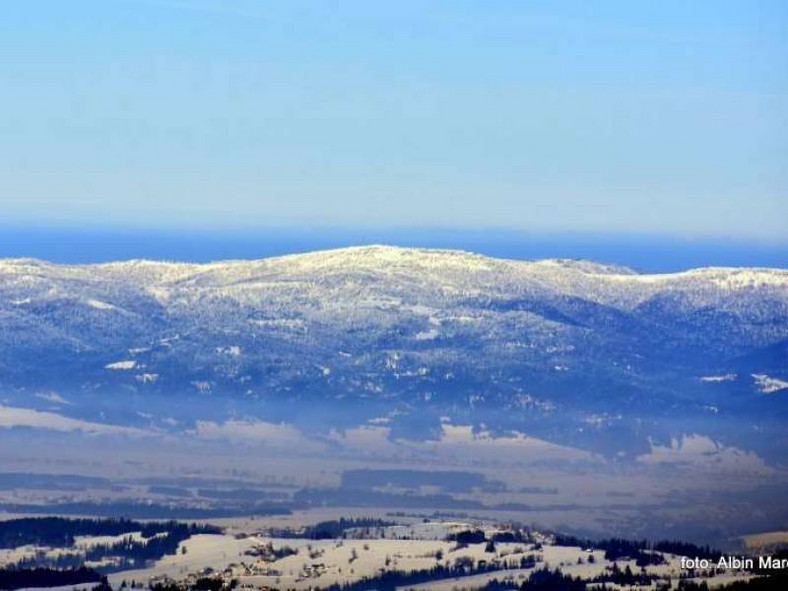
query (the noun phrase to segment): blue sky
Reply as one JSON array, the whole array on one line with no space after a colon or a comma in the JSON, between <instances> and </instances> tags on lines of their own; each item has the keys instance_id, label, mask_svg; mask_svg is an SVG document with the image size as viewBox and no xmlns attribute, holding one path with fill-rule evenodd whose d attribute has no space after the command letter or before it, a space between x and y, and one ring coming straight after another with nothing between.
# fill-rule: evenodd
<instances>
[{"instance_id":1,"label":"blue sky","mask_svg":"<svg viewBox=\"0 0 788 591\"><path fill-rule=\"evenodd\" d=\"M68 1L18 0L4 4L0 30L0 215L5 224L249 229L277 226L500 228L532 232L637 233L784 242L788 233L788 5L784 2L594 2L462 1L321 2L244 0L132 0Z\"/></svg>"}]
</instances>

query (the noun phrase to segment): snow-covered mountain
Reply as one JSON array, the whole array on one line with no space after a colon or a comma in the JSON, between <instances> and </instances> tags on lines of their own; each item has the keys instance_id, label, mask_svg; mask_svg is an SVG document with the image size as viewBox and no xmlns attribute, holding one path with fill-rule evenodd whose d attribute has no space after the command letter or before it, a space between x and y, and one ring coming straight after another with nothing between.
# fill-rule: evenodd
<instances>
[{"instance_id":1,"label":"snow-covered mountain","mask_svg":"<svg viewBox=\"0 0 788 591\"><path fill-rule=\"evenodd\" d=\"M620 267L570 260L519 261L494 259L466 252L369 246L258 260L194 264L141 261L82 266L58 265L30 259L0 261L0 383L6 392L91 392L114 397L140 393L268 399L370 400L414 405L500 409L525 413L581 409L587 416L684 411L773 413L787 408L788 350L788 270L709 268L670 274L645 275Z\"/></svg>"}]
</instances>

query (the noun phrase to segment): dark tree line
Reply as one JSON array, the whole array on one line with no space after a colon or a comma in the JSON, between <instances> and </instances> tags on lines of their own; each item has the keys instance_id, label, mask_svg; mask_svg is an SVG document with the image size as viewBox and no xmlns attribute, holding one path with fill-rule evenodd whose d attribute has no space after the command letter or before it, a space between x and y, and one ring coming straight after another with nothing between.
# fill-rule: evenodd
<instances>
[{"instance_id":1,"label":"dark tree line","mask_svg":"<svg viewBox=\"0 0 788 591\"><path fill-rule=\"evenodd\" d=\"M491 537L493 542L506 543L533 543L533 537L530 532L520 529L516 529L511 531L499 532L494 533Z\"/></svg>"},{"instance_id":2,"label":"dark tree line","mask_svg":"<svg viewBox=\"0 0 788 591\"><path fill-rule=\"evenodd\" d=\"M282 538L304 538L316 540L342 538L348 530L355 529L364 529L385 527L395 525L395 522L387 521L381 519L364 517L356 518L343 518L337 520L333 520L321 522L306 527L301 531L295 531L287 529L277 530L269 530L267 534L271 537Z\"/></svg>"},{"instance_id":3,"label":"dark tree line","mask_svg":"<svg viewBox=\"0 0 788 591\"><path fill-rule=\"evenodd\" d=\"M45 568L23 569L0 569L0 590L10 590L35 587L53 587L74 585L86 583L106 583L106 579L95 570L84 567L64 570Z\"/></svg>"},{"instance_id":4,"label":"dark tree line","mask_svg":"<svg viewBox=\"0 0 788 591\"><path fill-rule=\"evenodd\" d=\"M40 518L25 518L0 521L0 548L14 548L26 545L32 545L54 547L69 547L73 545L75 536L115 536L135 532L141 532L143 538L150 538L160 533L176 531L186 526L175 521L141 523L127 519L75 519L55 517L44 517ZM220 533L219 529L214 527L190 525L194 533Z\"/></svg>"},{"instance_id":5,"label":"dark tree line","mask_svg":"<svg viewBox=\"0 0 788 591\"><path fill-rule=\"evenodd\" d=\"M33 545L55 547L68 547L73 545L75 536L115 536L136 531L142 531L150 536L165 530L161 528L157 528L155 524L144 524L124 519L71 519L55 517L45 517L43 518L25 518L0 521L0 548L14 548L26 545Z\"/></svg>"},{"instance_id":6,"label":"dark tree line","mask_svg":"<svg viewBox=\"0 0 788 591\"><path fill-rule=\"evenodd\" d=\"M707 545L703 546L699 546L692 544L679 541L666 541L655 542L651 548L658 551L683 556L703 558L717 561L723 554Z\"/></svg>"},{"instance_id":7,"label":"dark tree line","mask_svg":"<svg viewBox=\"0 0 788 591\"><path fill-rule=\"evenodd\" d=\"M645 586L650 585L657 577L654 575L647 574L644 569L637 573L633 572L629 564L622 570L615 562L611 568L606 572L594 578L592 582L608 582L613 583L619 586L634 586L632 585Z\"/></svg>"},{"instance_id":8,"label":"dark tree line","mask_svg":"<svg viewBox=\"0 0 788 591\"><path fill-rule=\"evenodd\" d=\"M662 564L662 559L643 551L655 551L690 557L706 558L717 561L722 554L708 546L699 546L685 542L664 540L652 543L646 540L629 540L618 538L613 538L594 541L572 536L556 534L554 544L560 546L575 546L605 550L605 558L609 560L628 558L637 560L641 559L644 563L638 562L638 566L645 566L649 564ZM648 562L652 560L657 560L657 562Z\"/></svg>"},{"instance_id":9,"label":"dark tree line","mask_svg":"<svg viewBox=\"0 0 788 591\"><path fill-rule=\"evenodd\" d=\"M562 573L558 570L551 570L544 568L531 573L527 581L522 584L521 589L525 589L529 591L582 591L586 589L586 584L580 579Z\"/></svg>"},{"instance_id":10,"label":"dark tree line","mask_svg":"<svg viewBox=\"0 0 788 591\"><path fill-rule=\"evenodd\" d=\"M494 579L484 586L481 591L506 591L519 589L525 591L584 591L589 588L589 582L593 591L607 591L611 589L605 582L601 582L597 579L591 582L562 573L559 569L551 570L546 567L532 572L527 580L518 586L515 582L507 581L501 581ZM621 576L617 577L620 581L607 580L607 582L616 583L615 589L620 589L619 585L630 585L639 583L637 575L632 575L631 582Z\"/></svg>"},{"instance_id":11,"label":"dark tree line","mask_svg":"<svg viewBox=\"0 0 788 591\"><path fill-rule=\"evenodd\" d=\"M464 530L447 536L447 541L454 541L461 545L478 544L487 541L485 534L482 530Z\"/></svg>"},{"instance_id":12,"label":"dark tree line","mask_svg":"<svg viewBox=\"0 0 788 591\"><path fill-rule=\"evenodd\" d=\"M238 579L232 579L228 583L219 578L211 577L202 577L190 584L179 583L171 581L155 583L149 587L152 591L230 591L238 586Z\"/></svg>"}]
</instances>

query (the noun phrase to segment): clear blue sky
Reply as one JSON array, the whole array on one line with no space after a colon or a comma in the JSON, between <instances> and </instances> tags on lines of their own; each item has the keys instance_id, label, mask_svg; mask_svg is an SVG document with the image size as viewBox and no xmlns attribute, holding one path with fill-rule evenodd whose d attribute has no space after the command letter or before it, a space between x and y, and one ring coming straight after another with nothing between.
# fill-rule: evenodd
<instances>
[{"instance_id":1,"label":"clear blue sky","mask_svg":"<svg viewBox=\"0 0 788 591\"><path fill-rule=\"evenodd\" d=\"M520 0L273 1L257 0L12 0L3 4L0 28L0 215L4 223L120 225L157 228L247 228L306 223L360 228L390 226L501 228L539 232L652 233L780 241L788 235L788 6L785 1L544 2Z\"/></svg>"}]
</instances>

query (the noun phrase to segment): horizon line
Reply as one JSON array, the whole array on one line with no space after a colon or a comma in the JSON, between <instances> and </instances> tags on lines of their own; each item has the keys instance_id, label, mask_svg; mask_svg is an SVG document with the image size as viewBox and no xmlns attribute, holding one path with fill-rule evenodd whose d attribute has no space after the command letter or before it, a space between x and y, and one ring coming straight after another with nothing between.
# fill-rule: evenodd
<instances>
[{"instance_id":1,"label":"horizon line","mask_svg":"<svg viewBox=\"0 0 788 591\"><path fill-rule=\"evenodd\" d=\"M446 236L458 234L480 237L529 239L562 238L597 240L622 240L644 242L667 240L680 240L688 244L734 243L741 245L773 247L788 246L788 238L744 236L663 231L590 230L574 229L533 229L501 225L475 226L427 224L423 225L367 225L296 222L230 225L145 225L110 222L105 224L74 222L52 222L42 223L26 222L0 222L0 230L46 232L76 232L90 234L153 234L183 236L190 235L223 238L252 238L256 232L293 232L306 234L314 232L329 234L348 232L351 236L373 232L400 234L416 234L425 237L430 233Z\"/></svg>"}]
</instances>

